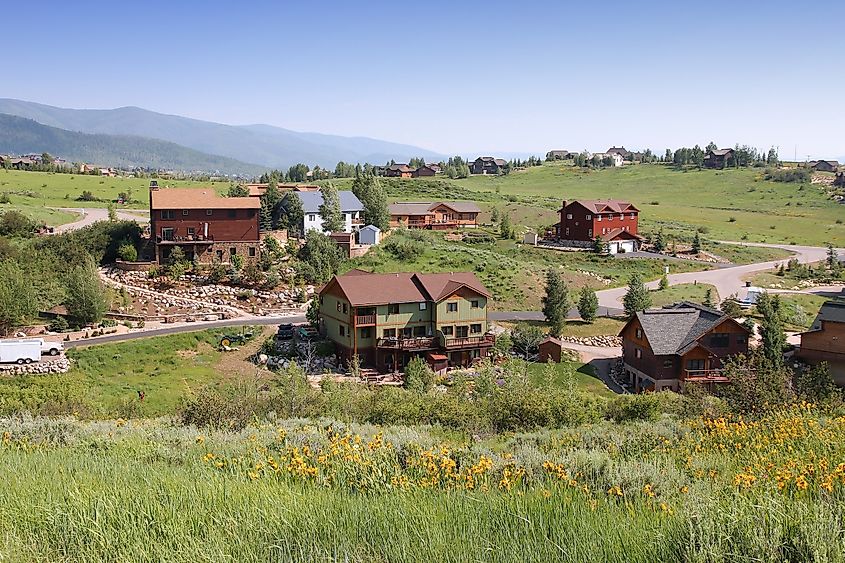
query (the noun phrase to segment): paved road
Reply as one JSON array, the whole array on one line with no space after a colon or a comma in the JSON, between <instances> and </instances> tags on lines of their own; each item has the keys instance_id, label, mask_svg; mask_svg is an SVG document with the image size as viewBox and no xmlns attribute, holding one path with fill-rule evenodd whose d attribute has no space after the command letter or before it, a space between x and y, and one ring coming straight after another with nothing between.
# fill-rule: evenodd
<instances>
[{"instance_id":1,"label":"paved road","mask_svg":"<svg viewBox=\"0 0 845 563\"><path fill-rule=\"evenodd\" d=\"M76 221L55 227L54 232L58 234L67 232L85 227L90 225L97 221L103 221L108 220L108 210L105 208L53 208L62 211L80 214L81 218ZM150 221L148 215L144 215L142 210L116 210L117 217L122 220L134 220L140 223L145 223Z\"/></svg>"},{"instance_id":2,"label":"paved road","mask_svg":"<svg viewBox=\"0 0 845 563\"><path fill-rule=\"evenodd\" d=\"M544 321L545 317L542 311L491 311L489 314L489 320L496 321ZM621 307L606 307L600 306L597 311L597 315L601 317L606 316L619 316L625 313ZM572 308L567 315L567 320L578 320L580 317L577 308Z\"/></svg>"},{"instance_id":3,"label":"paved road","mask_svg":"<svg viewBox=\"0 0 845 563\"><path fill-rule=\"evenodd\" d=\"M707 271L672 274L668 276L670 285L695 282L711 284L716 287L719 297L723 299L741 291L745 285L743 277L758 272L773 269L787 260L778 260L752 264L735 266ZM731 244L745 244L749 246L756 246L782 249L793 252L798 260L803 263L815 262L825 259L827 255L827 249L819 247L754 243L735 243ZM601 306L613 308L620 308L621 300L627 290L626 286L597 292ZM652 289L657 288L659 282L656 280L645 285Z\"/></svg>"},{"instance_id":4,"label":"paved road","mask_svg":"<svg viewBox=\"0 0 845 563\"><path fill-rule=\"evenodd\" d=\"M281 317L261 317L239 318L216 321L188 323L182 323L160 328L117 334L108 335L63 343L66 349L120 342L136 339L190 332L194 332L223 327L233 327L257 325L276 325L282 323L303 323L307 321L304 315Z\"/></svg>"}]
</instances>

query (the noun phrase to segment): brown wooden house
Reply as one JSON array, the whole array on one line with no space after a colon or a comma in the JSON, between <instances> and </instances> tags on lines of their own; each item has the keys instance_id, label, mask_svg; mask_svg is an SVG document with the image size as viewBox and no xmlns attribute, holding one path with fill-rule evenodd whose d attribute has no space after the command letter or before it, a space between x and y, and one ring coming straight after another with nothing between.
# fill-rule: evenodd
<instances>
[{"instance_id":1,"label":"brown wooden house","mask_svg":"<svg viewBox=\"0 0 845 563\"><path fill-rule=\"evenodd\" d=\"M703 161L703 165L705 168L724 169L734 157L734 150L729 148L727 149L716 149L707 152Z\"/></svg>"},{"instance_id":2,"label":"brown wooden house","mask_svg":"<svg viewBox=\"0 0 845 563\"><path fill-rule=\"evenodd\" d=\"M459 228L474 228L478 226L478 216L481 211L476 203L464 201L448 201L444 202L398 202L389 205L390 221L390 227L396 227L419 228L433 230L447 230Z\"/></svg>"},{"instance_id":3,"label":"brown wooden house","mask_svg":"<svg viewBox=\"0 0 845 563\"><path fill-rule=\"evenodd\" d=\"M635 392L669 390L679 391L689 382L714 384L728 382L722 371L724 360L735 354L746 354L748 350L749 331L742 325L720 311L695 303L685 301L658 309L652 309L639 312L629 320L620 332L623 342L623 361L625 376Z\"/></svg>"},{"instance_id":4,"label":"brown wooden house","mask_svg":"<svg viewBox=\"0 0 845 563\"><path fill-rule=\"evenodd\" d=\"M839 162L835 160L820 160L816 161L812 161L808 163L808 167L815 171L820 172L837 172L839 168Z\"/></svg>"},{"instance_id":5,"label":"brown wooden house","mask_svg":"<svg viewBox=\"0 0 845 563\"><path fill-rule=\"evenodd\" d=\"M413 177L415 170L406 164L400 163L388 165L384 170L383 175L386 177L392 177L409 178Z\"/></svg>"},{"instance_id":6,"label":"brown wooden house","mask_svg":"<svg viewBox=\"0 0 845 563\"><path fill-rule=\"evenodd\" d=\"M506 161L503 159L499 159L488 156L483 157L479 157L473 162L469 164L470 173L475 174L499 174L506 165Z\"/></svg>"},{"instance_id":7,"label":"brown wooden house","mask_svg":"<svg viewBox=\"0 0 845 563\"><path fill-rule=\"evenodd\" d=\"M837 300L832 300L824 303L809 330L800 334L801 342L796 356L808 364L815 365L822 362L827 362L835 381L840 385L845 385L845 301Z\"/></svg>"},{"instance_id":8,"label":"brown wooden house","mask_svg":"<svg viewBox=\"0 0 845 563\"><path fill-rule=\"evenodd\" d=\"M432 177L436 175L437 171L433 166L429 165L425 165L420 167L413 171L412 176L413 178L422 177Z\"/></svg>"}]
</instances>

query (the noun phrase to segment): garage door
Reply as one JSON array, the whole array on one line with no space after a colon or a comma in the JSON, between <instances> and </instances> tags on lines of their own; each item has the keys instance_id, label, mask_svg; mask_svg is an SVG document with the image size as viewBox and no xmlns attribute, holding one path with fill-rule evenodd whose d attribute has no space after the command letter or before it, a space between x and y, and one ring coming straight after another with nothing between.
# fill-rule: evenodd
<instances>
[{"instance_id":1,"label":"garage door","mask_svg":"<svg viewBox=\"0 0 845 563\"><path fill-rule=\"evenodd\" d=\"M635 241L623 241L619 243L620 251L627 252L634 252L636 249L636 245Z\"/></svg>"}]
</instances>

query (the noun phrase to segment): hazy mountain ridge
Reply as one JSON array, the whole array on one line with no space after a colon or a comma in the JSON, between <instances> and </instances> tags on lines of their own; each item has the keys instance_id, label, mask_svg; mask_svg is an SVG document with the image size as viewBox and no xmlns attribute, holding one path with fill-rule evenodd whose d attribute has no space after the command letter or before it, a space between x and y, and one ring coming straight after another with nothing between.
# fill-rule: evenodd
<instances>
[{"instance_id":1,"label":"hazy mountain ridge","mask_svg":"<svg viewBox=\"0 0 845 563\"><path fill-rule=\"evenodd\" d=\"M0 99L0 112L34 120L41 124L71 131L115 135L129 135L166 141L212 155L220 155L244 162L253 162L268 167L286 167L299 162L333 169L337 161L382 163L391 159L401 161L416 156L441 159L443 155L418 147L363 137L351 137L294 131L263 124L236 126L159 113L136 107L124 107L113 109L68 109L14 99Z\"/></svg>"},{"instance_id":2,"label":"hazy mountain ridge","mask_svg":"<svg viewBox=\"0 0 845 563\"><path fill-rule=\"evenodd\" d=\"M129 135L113 135L81 133L41 124L31 119L0 113L0 153L18 154L48 152L72 161L86 162L104 166L165 168L186 171L216 171L246 175L258 175L264 170L263 166L241 162L228 157L207 154L166 141Z\"/></svg>"}]
</instances>

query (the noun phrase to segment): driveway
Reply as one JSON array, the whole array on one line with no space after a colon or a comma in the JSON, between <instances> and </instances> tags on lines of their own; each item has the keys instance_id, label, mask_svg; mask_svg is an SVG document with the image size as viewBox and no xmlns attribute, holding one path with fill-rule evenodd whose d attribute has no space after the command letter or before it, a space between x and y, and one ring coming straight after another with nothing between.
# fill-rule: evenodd
<instances>
[{"instance_id":1,"label":"driveway","mask_svg":"<svg viewBox=\"0 0 845 563\"><path fill-rule=\"evenodd\" d=\"M721 300L741 291L745 286L743 278L751 274L772 269L781 264L785 263L787 259L715 269L706 271L671 274L667 277L671 286L686 283L705 283L715 286ZM730 244L744 244L748 246L756 246L783 249L794 253L799 262L804 263L815 262L826 259L828 249L820 247L756 243L740 243L724 241ZM597 291L600 305L604 307L617 308L621 307L621 301L627 291L626 287ZM659 279L646 284L647 288L654 289L658 287Z\"/></svg>"},{"instance_id":2,"label":"driveway","mask_svg":"<svg viewBox=\"0 0 845 563\"><path fill-rule=\"evenodd\" d=\"M59 234L79 229L90 225L98 221L104 221L108 220L108 210L105 208L53 208L57 210L74 213L81 215L81 218L76 221L55 227L54 232ZM148 214L144 214L143 210L116 210L117 218L123 220L133 220L141 223L145 223L149 222Z\"/></svg>"}]
</instances>

